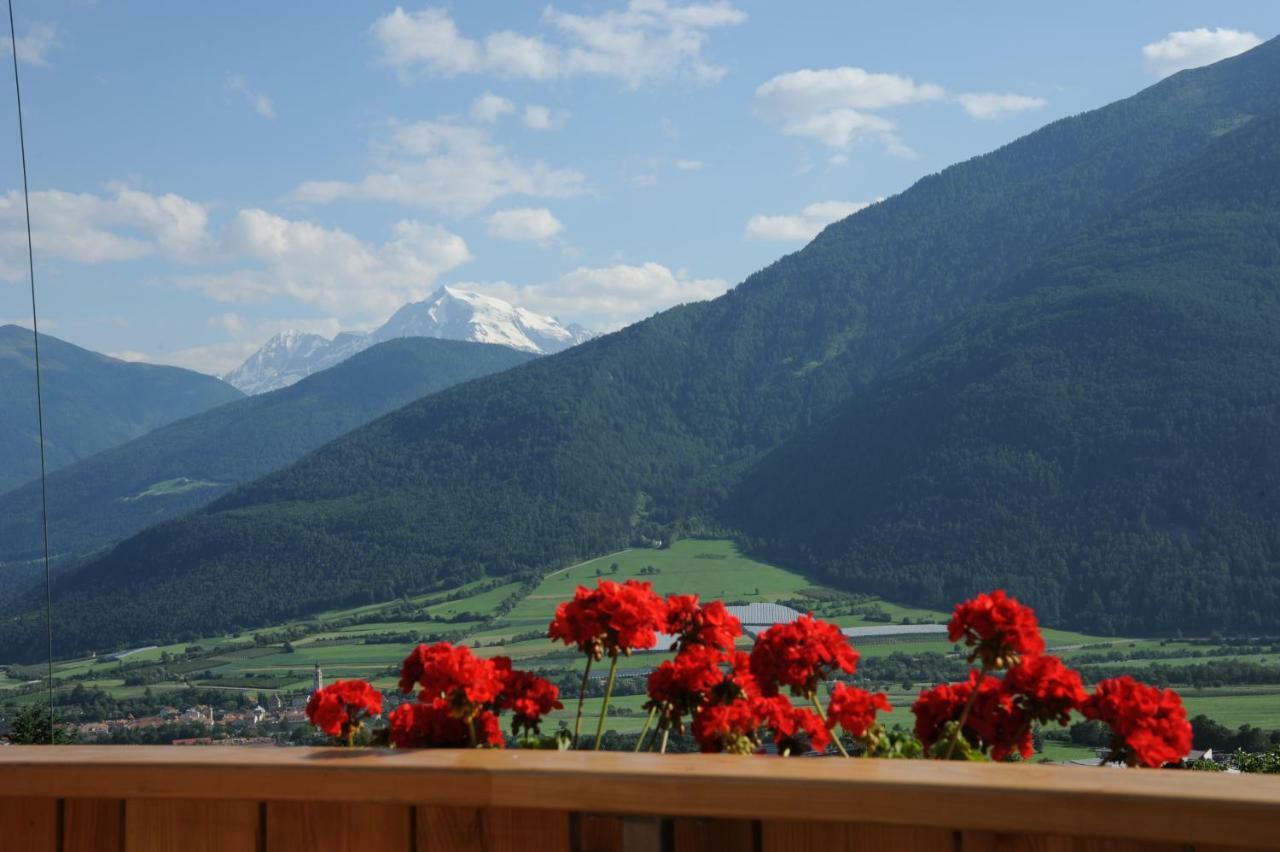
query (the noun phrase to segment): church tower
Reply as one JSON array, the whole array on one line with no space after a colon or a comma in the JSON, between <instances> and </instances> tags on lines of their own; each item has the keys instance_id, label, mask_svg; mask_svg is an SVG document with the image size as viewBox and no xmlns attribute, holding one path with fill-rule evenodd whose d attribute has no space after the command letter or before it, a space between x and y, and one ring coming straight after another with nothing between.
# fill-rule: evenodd
<instances>
[{"instance_id":1,"label":"church tower","mask_svg":"<svg viewBox=\"0 0 1280 852\"><path fill-rule=\"evenodd\" d=\"M313 677L312 692L313 694L319 692L323 689L323 674L320 664L316 661L314 668Z\"/></svg>"}]
</instances>

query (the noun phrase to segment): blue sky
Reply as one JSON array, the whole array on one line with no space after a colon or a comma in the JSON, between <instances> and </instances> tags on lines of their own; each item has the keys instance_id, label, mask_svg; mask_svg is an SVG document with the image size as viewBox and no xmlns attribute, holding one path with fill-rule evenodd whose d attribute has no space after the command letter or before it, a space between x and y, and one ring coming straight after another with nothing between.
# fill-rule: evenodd
<instances>
[{"instance_id":1,"label":"blue sky","mask_svg":"<svg viewBox=\"0 0 1280 852\"><path fill-rule=\"evenodd\" d=\"M379 324L398 306L445 284L465 286L598 329L614 328L676 303L712 297L805 241L822 225L957 161L991 150L1044 124L1130 95L1170 72L1229 56L1276 34L1274 2L1038 2L700 2L459 2L431 5L300 2L145 3L16 0L42 321L48 332L98 351L220 373L234 367L275 331L293 327L327 334ZM28 321L17 138L10 83L4 84L0 140L0 321Z\"/></svg>"}]
</instances>

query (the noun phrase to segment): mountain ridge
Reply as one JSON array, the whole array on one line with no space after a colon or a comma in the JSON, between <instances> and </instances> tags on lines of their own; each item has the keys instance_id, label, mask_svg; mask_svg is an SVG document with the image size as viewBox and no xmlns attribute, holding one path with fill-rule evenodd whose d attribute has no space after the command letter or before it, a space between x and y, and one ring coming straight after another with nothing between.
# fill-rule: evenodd
<instances>
[{"instance_id":1,"label":"mountain ridge","mask_svg":"<svg viewBox=\"0 0 1280 852\"><path fill-rule=\"evenodd\" d=\"M414 337L380 342L335 366L278 390L241 399L175 422L57 471L49 477L49 528L55 559L75 556L201 506L236 486L294 461L336 437L410 401L460 382L517 366L537 356L499 345ZM40 496L34 483L0 496L0 565L7 569L38 555L41 541Z\"/></svg>"},{"instance_id":2,"label":"mountain ridge","mask_svg":"<svg viewBox=\"0 0 1280 852\"><path fill-rule=\"evenodd\" d=\"M45 457L50 472L175 420L242 397L241 392L217 378L177 367L128 362L89 350L41 332L40 343L45 423ZM39 476L33 342L31 330L15 325L0 325L0 433L7 437L0 445L0 493L18 486Z\"/></svg>"}]
</instances>

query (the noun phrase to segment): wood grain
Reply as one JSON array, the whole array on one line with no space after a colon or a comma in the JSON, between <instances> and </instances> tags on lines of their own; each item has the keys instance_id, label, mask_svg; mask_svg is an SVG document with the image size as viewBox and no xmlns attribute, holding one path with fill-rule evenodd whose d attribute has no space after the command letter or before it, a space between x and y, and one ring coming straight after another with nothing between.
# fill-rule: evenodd
<instances>
[{"instance_id":1,"label":"wood grain","mask_svg":"<svg viewBox=\"0 0 1280 852\"><path fill-rule=\"evenodd\" d=\"M854 823L830 823L772 820L762 823L761 844L762 852L865 852L878 852L883 849L898 852L956 852L957 835L949 830Z\"/></svg>"},{"instance_id":2,"label":"wood grain","mask_svg":"<svg viewBox=\"0 0 1280 852\"><path fill-rule=\"evenodd\" d=\"M129 799L125 808L125 852L262 852L260 832L260 804L247 801L201 801L146 799Z\"/></svg>"},{"instance_id":3,"label":"wood grain","mask_svg":"<svg viewBox=\"0 0 1280 852\"><path fill-rule=\"evenodd\" d=\"M1027 834L1016 835L975 832L964 832L961 842L962 852L1185 852L1186 846L1178 844L1166 844L1093 837L1070 837L1057 835Z\"/></svg>"},{"instance_id":4,"label":"wood grain","mask_svg":"<svg viewBox=\"0 0 1280 852\"><path fill-rule=\"evenodd\" d=\"M571 852L570 816L568 812L498 808L479 810L456 808L419 807L417 821L417 852Z\"/></svg>"},{"instance_id":5,"label":"wood grain","mask_svg":"<svg viewBox=\"0 0 1280 852\"><path fill-rule=\"evenodd\" d=\"M12 797L0 799L0 852L58 852L58 800L50 798Z\"/></svg>"},{"instance_id":6,"label":"wood grain","mask_svg":"<svg viewBox=\"0 0 1280 852\"><path fill-rule=\"evenodd\" d=\"M723 850L734 850L738 852L751 852L755 847L755 837L760 828L758 823L749 820L697 819L684 818L675 820L673 834L674 852L719 852Z\"/></svg>"},{"instance_id":7,"label":"wood grain","mask_svg":"<svg viewBox=\"0 0 1280 852\"><path fill-rule=\"evenodd\" d=\"M74 799L63 802L63 835L62 852L124 852L125 801L116 799Z\"/></svg>"},{"instance_id":8,"label":"wood grain","mask_svg":"<svg viewBox=\"0 0 1280 852\"><path fill-rule=\"evenodd\" d=\"M350 850L365 849L392 852L411 852L413 845L412 829L413 815L411 806L367 803L313 802L271 802L267 804L266 827L266 852L346 852Z\"/></svg>"},{"instance_id":9,"label":"wood grain","mask_svg":"<svg viewBox=\"0 0 1280 852\"><path fill-rule=\"evenodd\" d=\"M580 814L575 816L577 838L575 848L576 852L622 852L622 818L615 815L587 814Z\"/></svg>"}]
</instances>

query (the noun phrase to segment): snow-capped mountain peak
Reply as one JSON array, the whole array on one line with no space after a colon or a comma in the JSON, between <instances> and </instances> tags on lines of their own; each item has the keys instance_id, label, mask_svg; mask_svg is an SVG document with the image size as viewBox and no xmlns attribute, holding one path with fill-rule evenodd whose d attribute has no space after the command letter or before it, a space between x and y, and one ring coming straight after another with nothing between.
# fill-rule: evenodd
<instances>
[{"instance_id":1,"label":"snow-capped mountain peak","mask_svg":"<svg viewBox=\"0 0 1280 852\"><path fill-rule=\"evenodd\" d=\"M286 386L306 376L332 366L374 344L401 337L428 337L496 344L541 354L552 354L589 339L594 335L576 324L563 325L553 317L540 315L492 296L452 287L441 287L426 300L401 306L382 326L367 334L345 332L330 340L319 335L287 330L273 337L241 366L222 378L245 393L256 394Z\"/></svg>"}]
</instances>

